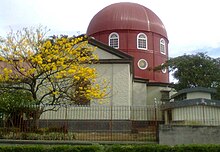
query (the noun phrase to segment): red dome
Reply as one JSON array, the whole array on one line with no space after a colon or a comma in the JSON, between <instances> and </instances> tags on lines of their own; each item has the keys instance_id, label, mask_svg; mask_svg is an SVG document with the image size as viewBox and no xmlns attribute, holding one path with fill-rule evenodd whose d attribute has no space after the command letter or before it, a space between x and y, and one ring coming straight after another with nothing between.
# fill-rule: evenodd
<instances>
[{"instance_id":1,"label":"red dome","mask_svg":"<svg viewBox=\"0 0 220 152\"><path fill-rule=\"evenodd\" d=\"M99 32L111 30L119 30L117 29L126 30L131 30L148 31L156 33L161 35L167 38L167 33L165 28L162 22L156 14L149 9L141 5L135 3L123 2L121 3L116 3L108 6L103 9L96 14L91 21L88 27L87 31L87 35L91 35Z\"/></svg>"}]
</instances>

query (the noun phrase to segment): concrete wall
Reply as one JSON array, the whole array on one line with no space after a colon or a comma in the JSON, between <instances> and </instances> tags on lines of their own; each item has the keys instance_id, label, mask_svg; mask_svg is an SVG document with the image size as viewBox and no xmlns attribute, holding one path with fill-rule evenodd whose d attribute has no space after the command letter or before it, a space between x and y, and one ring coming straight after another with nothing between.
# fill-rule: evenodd
<instances>
[{"instance_id":1,"label":"concrete wall","mask_svg":"<svg viewBox=\"0 0 220 152\"><path fill-rule=\"evenodd\" d=\"M147 86L147 105L154 105L155 97L156 99L156 100L159 104L161 101L161 91L164 90L171 90L171 88L162 86Z\"/></svg>"},{"instance_id":2,"label":"concrete wall","mask_svg":"<svg viewBox=\"0 0 220 152\"><path fill-rule=\"evenodd\" d=\"M211 99L211 94L210 93L200 92L190 92L192 93L187 93L187 99L193 99L198 98Z\"/></svg>"},{"instance_id":3,"label":"concrete wall","mask_svg":"<svg viewBox=\"0 0 220 152\"><path fill-rule=\"evenodd\" d=\"M60 108L56 111L48 111L43 113L40 118L42 120L52 120L56 121L61 120L100 120L100 121L105 120L127 120L142 121L144 120L149 121L153 121L157 120L158 121L162 121L161 112L162 111L158 108L153 107L155 106L139 106L135 107L125 106L112 106L114 107L108 106L68 106L67 108L63 107ZM46 109L50 109L54 106L48 106L44 108Z\"/></svg>"},{"instance_id":4,"label":"concrete wall","mask_svg":"<svg viewBox=\"0 0 220 152\"><path fill-rule=\"evenodd\" d=\"M66 120L64 119L71 120L111 120L109 119L118 120L128 120L130 117L130 107L126 106L113 107L109 106L68 106L67 108L63 107L59 108L59 110L55 111L48 111L43 113L40 118L42 120L48 120L46 119L53 120ZM45 108L49 108L48 109L52 108L52 105L50 108L49 106Z\"/></svg>"},{"instance_id":5,"label":"concrete wall","mask_svg":"<svg viewBox=\"0 0 220 152\"><path fill-rule=\"evenodd\" d=\"M129 64L96 64L95 66L97 70L98 76L97 83L101 84L104 79L108 82L107 83L103 85L108 85L108 93L107 98L103 99L102 104L99 100L95 101L91 101L91 105L90 106L80 107L68 107L67 110L65 108L61 108L57 111L49 111L42 114L41 119L79 119L83 120L88 119L100 119L98 120L107 119L124 119L122 120L130 119L130 110L129 106L131 105L131 92L132 92L131 88L132 78L131 80L130 68ZM112 108L111 110L110 105L114 106L118 106L120 107L118 108ZM100 106L97 109L96 106ZM109 107L105 107L105 106L109 106ZM104 107L99 108L102 106Z\"/></svg>"},{"instance_id":6,"label":"concrete wall","mask_svg":"<svg viewBox=\"0 0 220 152\"><path fill-rule=\"evenodd\" d=\"M106 79L108 87L108 95L103 102L106 105L121 106L121 105L125 106L129 106L131 105L132 89L132 76L130 70L130 65L128 64L98 64L94 65L97 71L98 75L97 83L101 83L103 79Z\"/></svg>"},{"instance_id":7,"label":"concrete wall","mask_svg":"<svg viewBox=\"0 0 220 152\"><path fill-rule=\"evenodd\" d=\"M155 98L157 101L160 101L161 97L161 92L160 91L162 88L158 86L147 86L147 94L148 92L147 100L147 104L150 105L154 105Z\"/></svg>"},{"instance_id":8,"label":"concrete wall","mask_svg":"<svg viewBox=\"0 0 220 152\"><path fill-rule=\"evenodd\" d=\"M132 80L132 76L130 73L130 65L128 64L95 64L97 65L93 65L97 70L98 75L97 82L101 84L104 79L108 82L107 83L103 85L108 85L108 95L102 101L98 100L91 101L91 106L68 108L66 111L65 108L61 108L57 111L49 111L42 114L41 119L83 119L101 119L99 120L106 119L124 119L122 120L130 119L130 110L129 106L131 106ZM118 108L108 108L111 106L118 106ZM96 106L103 106L103 110L102 108L100 108L96 109ZM108 107L104 107L105 106L110 106Z\"/></svg>"},{"instance_id":9,"label":"concrete wall","mask_svg":"<svg viewBox=\"0 0 220 152\"><path fill-rule=\"evenodd\" d=\"M94 53L94 54L99 56L97 57L100 59L119 59L121 58L117 56L102 50L103 49L97 48L96 49ZM89 45L90 46L94 47L95 46Z\"/></svg>"},{"instance_id":10,"label":"concrete wall","mask_svg":"<svg viewBox=\"0 0 220 152\"><path fill-rule=\"evenodd\" d=\"M186 144L220 144L220 126L177 126L161 125L159 128L159 144L171 145Z\"/></svg>"},{"instance_id":11,"label":"concrete wall","mask_svg":"<svg viewBox=\"0 0 220 152\"><path fill-rule=\"evenodd\" d=\"M207 106L197 105L198 106L194 106L184 107L172 109L172 121L178 123L178 122L183 124L196 125L220 125L220 108L211 106Z\"/></svg>"},{"instance_id":12,"label":"concrete wall","mask_svg":"<svg viewBox=\"0 0 220 152\"><path fill-rule=\"evenodd\" d=\"M134 106L146 106L147 104L147 88L146 83L137 82L133 82L133 95L132 93L133 97L132 104Z\"/></svg>"}]
</instances>

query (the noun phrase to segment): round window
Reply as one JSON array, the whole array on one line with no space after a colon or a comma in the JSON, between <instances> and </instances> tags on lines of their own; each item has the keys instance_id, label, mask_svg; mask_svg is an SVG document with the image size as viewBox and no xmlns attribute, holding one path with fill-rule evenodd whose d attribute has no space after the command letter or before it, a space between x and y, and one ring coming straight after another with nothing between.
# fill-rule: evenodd
<instances>
[{"instance_id":1,"label":"round window","mask_svg":"<svg viewBox=\"0 0 220 152\"><path fill-rule=\"evenodd\" d=\"M161 73L166 73L167 69L165 68L164 67L161 71L163 72ZM162 63L161 65L162 67L164 63Z\"/></svg>"},{"instance_id":2,"label":"round window","mask_svg":"<svg viewBox=\"0 0 220 152\"><path fill-rule=\"evenodd\" d=\"M140 59L138 62L138 67L143 70L145 70L148 66L148 62L144 59Z\"/></svg>"}]
</instances>

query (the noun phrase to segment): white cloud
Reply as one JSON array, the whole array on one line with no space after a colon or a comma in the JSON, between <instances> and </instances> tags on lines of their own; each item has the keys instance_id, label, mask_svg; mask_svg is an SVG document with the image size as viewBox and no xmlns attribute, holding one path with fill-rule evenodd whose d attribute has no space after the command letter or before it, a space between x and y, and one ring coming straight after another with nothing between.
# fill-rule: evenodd
<instances>
[{"instance_id":1,"label":"white cloud","mask_svg":"<svg viewBox=\"0 0 220 152\"><path fill-rule=\"evenodd\" d=\"M149 8L159 16L163 22L167 30L170 43L170 55L173 56L180 55L186 52L206 47L213 47L218 48L220 45L220 23L218 20L220 12L218 0L205 0L201 1L181 0L141 0L138 1L130 0L132 2L137 2ZM52 34L75 34L80 30L80 33L85 33L88 25L94 15L103 8L110 4L118 2L118 0L100 0L92 1L82 0L78 1L68 0L7 0L1 1L0 10L0 35L3 35L10 30L9 26L16 30L16 29L28 26L35 26L41 24L50 28ZM119 2L126 1L128 0L120 0Z\"/></svg>"}]
</instances>

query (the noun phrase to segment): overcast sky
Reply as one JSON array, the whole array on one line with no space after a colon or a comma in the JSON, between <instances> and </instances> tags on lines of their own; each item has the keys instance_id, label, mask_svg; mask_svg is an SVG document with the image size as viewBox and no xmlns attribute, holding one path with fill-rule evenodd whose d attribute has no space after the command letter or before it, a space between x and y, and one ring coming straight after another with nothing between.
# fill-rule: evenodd
<instances>
[{"instance_id":1,"label":"overcast sky","mask_svg":"<svg viewBox=\"0 0 220 152\"><path fill-rule=\"evenodd\" d=\"M0 0L0 36L5 36L10 30L10 28L17 30L26 27L42 25L51 29L51 35L54 34L58 35L60 34L77 35L78 33L83 34L86 32L88 24L94 15L103 8L113 3L128 1L129 2L135 2L143 5L147 7L157 14L164 24L168 34L169 44L169 53L171 57L182 55L185 53L190 54L197 52L208 52L209 55L213 57L220 57L220 1L218 0L145 0Z\"/></svg>"}]
</instances>

